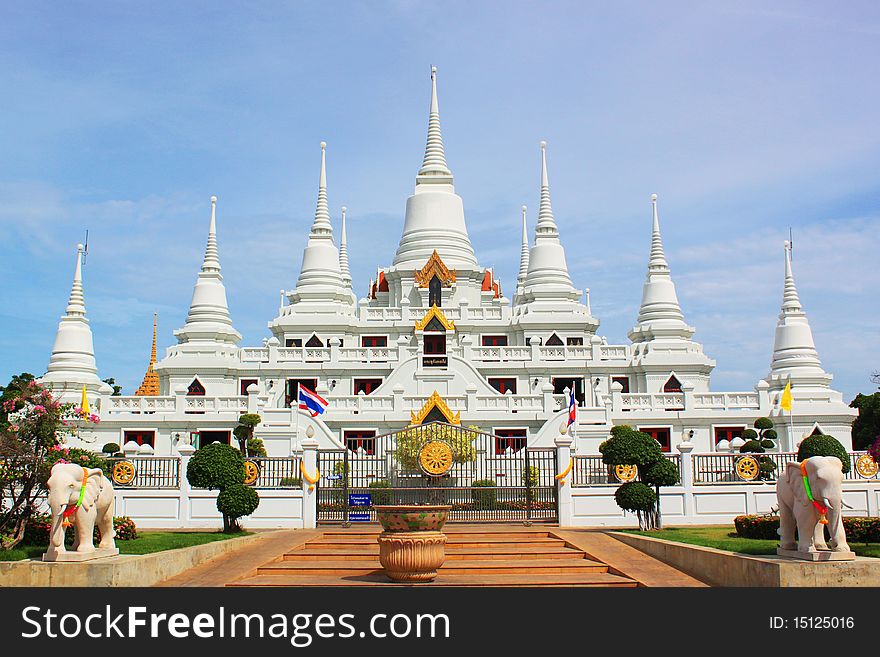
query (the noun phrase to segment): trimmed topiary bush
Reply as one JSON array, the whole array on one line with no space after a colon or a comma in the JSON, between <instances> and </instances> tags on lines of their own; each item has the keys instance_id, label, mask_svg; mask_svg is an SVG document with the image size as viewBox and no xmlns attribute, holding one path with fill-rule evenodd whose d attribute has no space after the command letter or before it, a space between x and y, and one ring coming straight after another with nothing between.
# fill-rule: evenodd
<instances>
[{"instance_id":1,"label":"trimmed topiary bush","mask_svg":"<svg viewBox=\"0 0 880 657\"><path fill-rule=\"evenodd\" d=\"M763 453L765 450L760 440L755 439L751 439L746 441L740 448L740 453ZM772 442L771 445L772 448Z\"/></svg>"},{"instance_id":2,"label":"trimmed topiary bush","mask_svg":"<svg viewBox=\"0 0 880 657\"><path fill-rule=\"evenodd\" d=\"M223 489L236 484L243 484L245 477L244 457L240 451L229 445L218 443L211 443L193 453L188 464L186 473L187 479L191 486L198 488L217 489Z\"/></svg>"},{"instance_id":3,"label":"trimmed topiary bush","mask_svg":"<svg viewBox=\"0 0 880 657\"><path fill-rule=\"evenodd\" d=\"M664 457L646 468L642 478L645 483L656 487L667 486L673 486L679 483L679 470L676 464L672 461Z\"/></svg>"},{"instance_id":4,"label":"trimmed topiary bush","mask_svg":"<svg viewBox=\"0 0 880 657\"><path fill-rule=\"evenodd\" d=\"M649 486L643 483L634 481L622 484L615 493L615 500L619 507L626 510L635 512L640 515L644 513L652 511L656 500L656 494Z\"/></svg>"},{"instance_id":5,"label":"trimmed topiary bush","mask_svg":"<svg viewBox=\"0 0 880 657\"><path fill-rule=\"evenodd\" d=\"M747 442L758 438L758 433L753 429L745 429L742 434L742 439Z\"/></svg>"},{"instance_id":6,"label":"trimmed topiary bush","mask_svg":"<svg viewBox=\"0 0 880 657\"><path fill-rule=\"evenodd\" d=\"M110 455L114 455L121 451L119 444L111 442L105 444L102 448L102 453Z\"/></svg>"},{"instance_id":7,"label":"trimmed topiary bush","mask_svg":"<svg viewBox=\"0 0 880 657\"><path fill-rule=\"evenodd\" d=\"M491 509L495 507L496 503L496 481L488 479L477 480L472 483L472 498L477 509Z\"/></svg>"},{"instance_id":8,"label":"trimmed topiary bush","mask_svg":"<svg viewBox=\"0 0 880 657\"><path fill-rule=\"evenodd\" d=\"M840 442L832 436L824 435L814 435L806 438L802 441L798 449L797 457L799 461L815 456L834 456L840 459L843 465L843 474L849 473L851 469L851 462L849 454Z\"/></svg>"},{"instance_id":9,"label":"trimmed topiary bush","mask_svg":"<svg viewBox=\"0 0 880 657\"><path fill-rule=\"evenodd\" d=\"M373 505L383 505L391 503L391 489L389 482L385 480L377 480L368 485L370 492Z\"/></svg>"},{"instance_id":10,"label":"trimmed topiary bush","mask_svg":"<svg viewBox=\"0 0 880 657\"><path fill-rule=\"evenodd\" d=\"M754 425L755 429L762 431L768 430L773 428L774 424L769 418L765 417L761 417L755 420Z\"/></svg>"},{"instance_id":11,"label":"trimmed topiary bush","mask_svg":"<svg viewBox=\"0 0 880 657\"><path fill-rule=\"evenodd\" d=\"M228 532L241 531L237 520L243 516L249 515L255 511L260 501L259 496L255 489L240 483L231 485L221 490L217 498L217 508L229 521L229 525L224 530Z\"/></svg>"}]
</instances>

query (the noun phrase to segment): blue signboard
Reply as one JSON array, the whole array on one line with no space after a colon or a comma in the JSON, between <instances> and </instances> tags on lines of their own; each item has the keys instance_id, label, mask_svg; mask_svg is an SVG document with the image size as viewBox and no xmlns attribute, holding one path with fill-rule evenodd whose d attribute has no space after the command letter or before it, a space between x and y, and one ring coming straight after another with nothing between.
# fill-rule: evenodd
<instances>
[{"instance_id":1,"label":"blue signboard","mask_svg":"<svg viewBox=\"0 0 880 657\"><path fill-rule=\"evenodd\" d=\"M366 507L371 506L372 501L370 494L349 494L349 506L354 507Z\"/></svg>"},{"instance_id":2,"label":"blue signboard","mask_svg":"<svg viewBox=\"0 0 880 657\"><path fill-rule=\"evenodd\" d=\"M369 522L371 518L369 513L349 513L348 518L350 522Z\"/></svg>"},{"instance_id":3,"label":"blue signboard","mask_svg":"<svg viewBox=\"0 0 880 657\"><path fill-rule=\"evenodd\" d=\"M342 475L338 474L333 474L335 475L329 475L325 477L326 479L331 480L338 480L342 478Z\"/></svg>"}]
</instances>

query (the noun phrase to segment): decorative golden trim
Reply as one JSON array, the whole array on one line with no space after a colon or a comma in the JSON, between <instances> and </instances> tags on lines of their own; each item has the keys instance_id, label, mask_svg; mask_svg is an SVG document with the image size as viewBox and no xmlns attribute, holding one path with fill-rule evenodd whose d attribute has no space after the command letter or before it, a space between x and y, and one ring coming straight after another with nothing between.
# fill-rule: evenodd
<instances>
[{"instance_id":1,"label":"decorative golden trim","mask_svg":"<svg viewBox=\"0 0 880 657\"><path fill-rule=\"evenodd\" d=\"M315 475L312 477L307 473L306 468L304 461L301 461L300 466L300 471L302 476L308 484L308 489L310 492L314 490L316 484L319 480L321 475L319 469L316 467Z\"/></svg>"},{"instance_id":2,"label":"decorative golden trim","mask_svg":"<svg viewBox=\"0 0 880 657\"><path fill-rule=\"evenodd\" d=\"M254 485L259 477L260 471L258 464L254 461L250 460L245 460L245 476L244 485Z\"/></svg>"},{"instance_id":3,"label":"decorative golden trim","mask_svg":"<svg viewBox=\"0 0 880 657\"><path fill-rule=\"evenodd\" d=\"M440 476L444 475L452 468L453 462L453 454L452 449L447 442L440 440L433 440L426 443L420 451L418 457L420 466L425 473L430 476Z\"/></svg>"},{"instance_id":4,"label":"decorative golden trim","mask_svg":"<svg viewBox=\"0 0 880 657\"><path fill-rule=\"evenodd\" d=\"M573 467L573 458L571 458L567 468L562 472L556 475L555 474L555 479L560 482L560 486L564 486L566 482L565 483L565 479L571 471Z\"/></svg>"},{"instance_id":5,"label":"decorative golden trim","mask_svg":"<svg viewBox=\"0 0 880 657\"><path fill-rule=\"evenodd\" d=\"M411 412L411 425L420 425L428 415L432 409L437 408L450 425L460 425L460 412L453 414L451 410L443 399L436 390L435 390L423 406L418 412Z\"/></svg>"},{"instance_id":6,"label":"decorative golden trim","mask_svg":"<svg viewBox=\"0 0 880 657\"><path fill-rule=\"evenodd\" d=\"M638 474L638 468L634 465L617 465L614 469L614 474L618 481L625 483L635 480Z\"/></svg>"},{"instance_id":7,"label":"decorative golden trim","mask_svg":"<svg viewBox=\"0 0 880 657\"><path fill-rule=\"evenodd\" d=\"M859 475L864 478L869 479L875 476L880 468L876 462L873 459L870 454L862 454L856 461L856 470Z\"/></svg>"},{"instance_id":8,"label":"decorative golden trim","mask_svg":"<svg viewBox=\"0 0 880 657\"><path fill-rule=\"evenodd\" d=\"M760 473L759 461L755 457L749 456L745 456L738 459L735 463L735 472L738 477L745 481L752 481L756 479Z\"/></svg>"},{"instance_id":9,"label":"decorative golden trim","mask_svg":"<svg viewBox=\"0 0 880 657\"><path fill-rule=\"evenodd\" d=\"M446 317L437 305L433 305L421 320L417 320L415 324L415 330L424 330L432 318L437 318L439 321L447 331L454 331L455 327L454 322L446 318Z\"/></svg>"},{"instance_id":10,"label":"decorative golden trim","mask_svg":"<svg viewBox=\"0 0 880 657\"><path fill-rule=\"evenodd\" d=\"M436 275L444 287L449 287L456 279L457 274L455 270L449 270L443 262L435 249L424 267L420 270L415 270L414 275L416 283L423 288L427 288L432 278Z\"/></svg>"},{"instance_id":11,"label":"decorative golden trim","mask_svg":"<svg viewBox=\"0 0 880 657\"><path fill-rule=\"evenodd\" d=\"M136 474L136 470L134 465L131 461L126 460L115 463L111 472L111 478L113 482L119 485L129 485L134 479Z\"/></svg>"}]
</instances>

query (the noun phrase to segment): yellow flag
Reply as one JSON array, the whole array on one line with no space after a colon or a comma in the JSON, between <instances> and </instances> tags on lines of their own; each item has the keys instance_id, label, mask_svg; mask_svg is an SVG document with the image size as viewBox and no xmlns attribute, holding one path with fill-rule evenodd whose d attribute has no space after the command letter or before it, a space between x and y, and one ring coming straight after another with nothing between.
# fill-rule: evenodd
<instances>
[{"instance_id":1,"label":"yellow flag","mask_svg":"<svg viewBox=\"0 0 880 657\"><path fill-rule=\"evenodd\" d=\"M780 408L789 412L793 411L792 410L792 403L791 384L789 380L784 389L780 399Z\"/></svg>"},{"instance_id":2,"label":"yellow flag","mask_svg":"<svg viewBox=\"0 0 880 657\"><path fill-rule=\"evenodd\" d=\"M83 385L82 392L81 406L82 412L84 416L90 414L89 404L85 385Z\"/></svg>"}]
</instances>

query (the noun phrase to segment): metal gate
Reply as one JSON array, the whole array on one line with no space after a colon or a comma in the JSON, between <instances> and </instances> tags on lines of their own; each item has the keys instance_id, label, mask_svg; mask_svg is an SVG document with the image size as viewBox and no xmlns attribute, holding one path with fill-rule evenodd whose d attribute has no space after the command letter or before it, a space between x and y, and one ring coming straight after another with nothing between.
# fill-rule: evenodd
<instances>
[{"instance_id":1,"label":"metal gate","mask_svg":"<svg viewBox=\"0 0 880 657\"><path fill-rule=\"evenodd\" d=\"M552 522L558 519L555 475L556 465L556 448L527 448L525 438L502 437L458 426L436 422L411 427L372 438L361 438L347 449L318 452L317 517L323 523L375 522L374 504L416 504L435 503L452 505L449 521L482 522Z\"/></svg>"}]
</instances>

